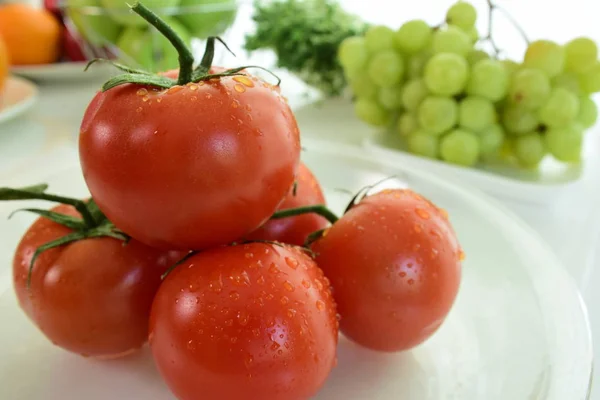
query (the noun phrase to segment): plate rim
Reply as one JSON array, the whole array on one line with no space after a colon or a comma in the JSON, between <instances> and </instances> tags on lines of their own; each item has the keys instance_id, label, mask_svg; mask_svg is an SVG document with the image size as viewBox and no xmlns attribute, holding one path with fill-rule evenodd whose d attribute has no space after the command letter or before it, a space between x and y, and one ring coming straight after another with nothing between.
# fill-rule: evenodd
<instances>
[{"instance_id":1,"label":"plate rim","mask_svg":"<svg viewBox=\"0 0 600 400\"><path fill-rule=\"evenodd\" d=\"M39 97L39 88L34 83L27 79L13 75L9 75L6 83L15 83L27 87L31 93L28 96L19 102L10 105L4 108L0 109L0 124L15 118L31 108L37 101Z\"/></svg>"}]
</instances>

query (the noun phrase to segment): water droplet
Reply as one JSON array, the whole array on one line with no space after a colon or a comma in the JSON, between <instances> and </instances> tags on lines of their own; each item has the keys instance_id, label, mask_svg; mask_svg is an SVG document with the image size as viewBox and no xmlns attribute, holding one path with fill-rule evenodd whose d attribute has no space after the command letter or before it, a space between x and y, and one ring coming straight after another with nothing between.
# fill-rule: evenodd
<instances>
[{"instance_id":1,"label":"water droplet","mask_svg":"<svg viewBox=\"0 0 600 400\"><path fill-rule=\"evenodd\" d=\"M189 98L193 101L196 101L197 100L197 96L192 96Z\"/></svg>"},{"instance_id":2,"label":"water droplet","mask_svg":"<svg viewBox=\"0 0 600 400\"><path fill-rule=\"evenodd\" d=\"M409 269L413 267L415 265L411 262L410 262L406 264L407 268L409 268Z\"/></svg>"},{"instance_id":3,"label":"water droplet","mask_svg":"<svg viewBox=\"0 0 600 400\"><path fill-rule=\"evenodd\" d=\"M251 79L246 76L235 76L234 75L233 80L242 84L248 87L254 87L254 84Z\"/></svg>"},{"instance_id":4,"label":"water droplet","mask_svg":"<svg viewBox=\"0 0 600 400\"><path fill-rule=\"evenodd\" d=\"M438 208L439 211L443 218L447 220L449 217L448 212L443 208Z\"/></svg>"},{"instance_id":5,"label":"water droplet","mask_svg":"<svg viewBox=\"0 0 600 400\"><path fill-rule=\"evenodd\" d=\"M141 113L143 109L142 108L142 107L138 107L136 110L136 112L140 113L140 111Z\"/></svg>"},{"instance_id":6,"label":"water droplet","mask_svg":"<svg viewBox=\"0 0 600 400\"><path fill-rule=\"evenodd\" d=\"M403 271L399 273L399 276L402 278L406 277L406 272Z\"/></svg>"},{"instance_id":7,"label":"water droplet","mask_svg":"<svg viewBox=\"0 0 600 400\"><path fill-rule=\"evenodd\" d=\"M270 293L265 296L266 300L271 301L269 300L273 300L274 296L272 293Z\"/></svg>"},{"instance_id":8,"label":"water droplet","mask_svg":"<svg viewBox=\"0 0 600 400\"><path fill-rule=\"evenodd\" d=\"M158 103L162 102L162 98L158 97L159 98L156 98L157 103Z\"/></svg>"},{"instance_id":9,"label":"water droplet","mask_svg":"<svg viewBox=\"0 0 600 400\"><path fill-rule=\"evenodd\" d=\"M282 346L277 342L273 341L271 347L270 345L271 350L275 351L276 350L277 350Z\"/></svg>"},{"instance_id":10,"label":"water droplet","mask_svg":"<svg viewBox=\"0 0 600 400\"><path fill-rule=\"evenodd\" d=\"M189 88L191 91L195 91L199 89L199 85L195 83L191 83L190 85L189 83Z\"/></svg>"},{"instance_id":11,"label":"water droplet","mask_svg":"<svg viewBox=\"0 0 600 400\"><path fill-rule=\"evenodd\" d=\"M313 356L314 362L317 363L319 362L319 357L317 353L316 352Z\"/></svg>"},{"instance_id":12,"label":"water droplet","mask_svg":"<svg viewBox=\"0 0 600 400\"><path fill-rule=\"evenodd\" d=\"M276 263L271 263L269 268L269 272L272 273L276 274L280 272L280 271L275 264Z\"/></svg>"},{"instance_id":13,"label":"water droplet","mask_svg":"<svg viewBox=\"0 0 600 400\"><path fill-rule=\"evenodd\" d=\"M217 308L217 304L215 303L210 303L207 305L207 309L210 311L215 311Z\"/></svg>"},{"instance_id":14,"label":"water droplet","mask_svg":"<svg viewBox=\"0 0 600 400\"><path fill-rule=\"evenodd\" d=\"M231 104L232 108L236 109L240 106L240 102L238 100L234 99Z\"/></svg>"},{"instance_id":15,"label":"water droplet","mask_svg":"<svg viewBox=\"0 0 600 400\"><path fill-rule=\"evenodd\" d=\"M260 330L257 328L256 328L252 330L253 335L258 338L260 335Z\"/></svg>"},{"instance_id":16,"label":"water droplet","mask_svg":"<svg viewBox=\"0 0 600 400\"><path fill-rule=\"evenodd\" d=\"M414 279L408 279L407 283L410 285L413 285L414 283Z\"/></svg>"},{"instance_id":17,"label":"water droplet","mask_svg":"<svg viewBox=\"0 0 600 400\"><path fill-rule=\"evenodd\" d=\"M422 229L420 225L419 224L415 224L414 227L414 231L417 233L421 233L422 231Z\"/></svg>"},{"instance_id":18,"label":"water droplet","mask_svg":"<svg viewBox=\"0 0 600 400\"><path fill-rule=\"evenodd\" d=\"M295 270L298 267L299 263L297 259L288 257L285 257L285 261L287 265L291 268Z\"/></svg>"},{"instance_id":19,"label":"water droplet","mask_svg":"<svg viewBox=\"0 0 600 400\"><path fill-rule=\"evenodd\" d=\"M237 342L238 338L234 336L235 337L231 337L230 340L231 343L234 344Z\"/></svg>"},{"instance_id":20,"label":"water droplet","mask_svg":"<svg viewBox=\"0 0 600 400\"><path fill-rule=\"evenodd\" d=\"M238 83L234 85L234 90L239 93L244 93L246 90L246 88L242 85Z\"/></svg>"},{"instance_id":21,"label":"water droplet","mask_svg":"<svg viewBox=\"0 0 600 400\"><path fill-rule=\"evenodd\" d=\"M463 249L459 250L458 257L459 261L464 261L466 257L466 256L463 250L461 250Z\"/></svg>"},{"instance_id":22,"label":"water droplet","mask_svg":"<svg viewBox=\"0 0 600 400\"><path fill-rule=\"evenodd\" d=\"M417 245L416 243L413 247L413 250L416 251L420 250L421 246L421 245L417 243Z\"/></svg>"},{"instance_id":23,"label":"water droplet","mask_svg":"<svg viewBox=\"0 0 600 400\"><path fill-rule=\"evenodd\" d=\"M148 95L148 90L144 88L141 88L137 90L136 94L139 96L144 96Z\"/></svg>"},{"instance_id":24,"label":"water droplet","mask_svg":"<svg viewBox=\"0 0 600 400\"><path fill-rule=\"evenodd\" d=\"M265 283L265 279L264 276L261 275L258 279L257 277L256 283L260 285L263 285Z\"/></svg>"},{"instance_id":25,"label":"water droplet","mask_svg":"<svg viewBox=\"0 0 600 400\"><path fill-rule=\"evenodd\" d=\"M252 379L253 376L252 373L248 372L246 375L248 379Z\"/></svg>"},{"instance_id":26,"label":"water droplet","mask_svg":"<svg viewBox=\"0 0 600 400\"><path fill-rule=\"evenodd\" d=\"M437 257L439 253L439 251L437 249L433 248L432 247L431 254L432 252L431 257L433 259L437 258Z\"/></svg>"},{"instance_id":27,"label":"water droplet","mask_svg":"<svg viewBox=\"0 0 600 400\"><path fill-rule=\"evenodd\" d=\"M247 368L248 368L252 365L254 361L254 357L250 354L248 354L245 358L244 362Z\"/></svg>"},{"instance_id":28,"label":"water droplet","mask_svg":"<svg viewBox=\"0 0 600 400\"><path fill-rule=\"evenodd\" d=\"M229 278L235 285L240 286L250 286L250 278L248 274L245 270L241 270L241 271L236 269L232 271L229 277Z\"/></svg>"},{"instance_id":29,"label":"water droplet","mask_svg":"<svg viewBox=\"0 0 600 400\"><path fill-rule=\"evenodd\" d=\"M281 349L277 351L277 353L278 355L282 355L283 353L283 349L282 351Z\"/></svg>"},{"instance_id":30,"label":"water droplet","mask_svg":"<svg viewBox=\"0 0 600 400\"><path fill-rule=\"evenodd\" d=\"M424 209L420 208L416 208L415 211L417 215L423 219L427 219L426 220L430 219L430 214Z\"/></svg>"},{"instance_id":31,"label":"water droplet","mask_svg":"<svg viewBox=\"0 0 600 400\"><path fill-rule=\"evenodd\" d=\"M167 90L167 94L173 94L178 92L182 90L183 88L183 86L173 86Z\"/></svg>"},{"instance_id":32,"label":"water droplet","mask_svg":"<svg viewBox=\"0 0 600 400\"><path fill-rule=\"evenodd\" d=\"M212 94L208 93L206 93L205 96L206 99L210 99L212 98Z\"/></svg>"},{"instance_id":33,"label":"water droplet","mask_svg":"<svg viewBox=\"0 0 600 400\"><path fill-rule=\"evenodd\" d=\"M142 100L144 102L146 102L151 98L147 95L143 97Z\"/></svg>"},{"instance_id":34,"label":"water droplet","mask_svg":"<svg viewBox=\"0 0 600 400\"><path fill-rule=\"evenodd\" d=\"M229 327L231 327L232 326L234 321L232 320L234 319L228 319L225 321L225 325Z\"/></svg>"},{"instance_id":35,"label":"water droplet","mask_svg":"<svg viewBox=\"0 0 600 400\"><path fill-rule=\"evenodd\" d=\"M316 290L322 291L324 287L322 283L319 279L315 279L314 281L315 287L318 289Z\"/></svg>"},{"instance_id":36,"label":"water droplet","mask_svg":"<svg viewBox=\"0 0 600 400\"><path fill-rule=\"evenodd\" d=\"M302 282L303 287L306 287L304 288L309 289L311 286L310 282L307 282L309 281L303 279Z\"/></svg>"},{"instance_id":37,"label":"water droplet","mask_svg":"<svg viewBox=\"0 0 600 400\"><path fill-rule=\"evenodd\" d=\"M254 256L254 254L249 252L248 253L244 253L246 254L244 255L246 259L252 259Z\"/></svg>"},{"instance_id":38,"label":"water droplet","mask_svg":"<svg viewBox=\"0 0 600 400\"><path fill-rule=\"evenodd\" d=\"M294 285L290 282L286 280L283 284L284 289L288 291L289 292L293 292L295 290Z\"/></svg>"},{"instance_id":39,"label":"water droplet","mask_svg":"<svg viewBox=\"0 0 600 400\"><path fill-rule=\"evenodd\" d=\"M317 309L320 311L324 310L325 306L325 303L323 301L319 300L317 300L316 305Z\"/></svg>"},{"instance_id":40,"label":"water droplet","mask_svg":"<svg viewBox=\"0 0 600 400\"><path fill-rule=\"evenodd\" d=\"M246 111L251 112L252 110L251 106L248 104L247 103L245 107Z\"/></svg>"},{"instance_id":41,"label":"water droplet","mask_svg":"<svg viewBox=\"0 0 600 400\"><path fill-rule=\"evenodd\" d=\"M194 340L189 340L187 344L188 349L191 350L195 350L195 345L193 341Z\"/></svg>"},{"instance_id":42,"label":"water droplet","mask_svg":"<svg viewBox=\"0 0 600 400\"><path fill-rule=\"evenodd\" d=\"M297 312L295 309L288 309L287 312L288 317L291 318L295 317L295 316Z\"/></svg>"},{"instance_id":43,"label":"water droplet","mask_svg":"<svg viewBox=\"0 0 600 400\"><path fill-rule=\"evenodd\" d=\"M229 296L231 300L235 301L239 300L240 296L239 292L233 291L229 293Z\"/></svg>"},{"instance_id":44,"label":"water droplet","mask_svg":"<svg viewBox=\"0 0 600 400\"><path fill-rule=\"evenodd\" d=\"M224 307L221 309L221 313L225 316L226 316L230 313L230 309L226 307Z\"/></svg>"},{"instance_id":45,"label":"water droplet","mask_svg":"<svg viewBox=\"0 0 600 400\"><path fill-rule=\"evenodd\" d=\"M249 314L245 311L244 312L243 310L238 312L237 317L238 323L242 326L246 326L248 323L250 318Z\"/></svg>"},{"instance_id":46,"label":"water droplet","mask_svg":"<svg viewBox=\"0 0 600 400\"><path fill-rule=\"evenodd\" d=\"M280 299L280 303L283 305L285 305L289 303L289 301L288 297L284 296L283 295Z\"/></svg>"}]
</instances>

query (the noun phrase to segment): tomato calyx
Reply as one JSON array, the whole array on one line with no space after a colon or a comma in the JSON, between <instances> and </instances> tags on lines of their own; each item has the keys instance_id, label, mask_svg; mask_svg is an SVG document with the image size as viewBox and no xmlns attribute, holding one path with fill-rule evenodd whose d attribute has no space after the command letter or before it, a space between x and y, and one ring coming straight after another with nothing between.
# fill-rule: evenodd
<instances>
[{"instance_id":1,"label":"tomato calyx","mask_svg":"<svg viewBox=\"0 0 600 400\"><path fill-rule=\"evenodd\" d=\"M81 216L80 218L49 210L34 208L26 208L17 210L10 214L9 218L18 212L24 211L33 213L73 230L73 232L39 246L34 253L30 262L26 286L30 286L33 267L36 260L44 251L84 239L100 237L110 237L127 243L130 237L115 227L100 210L93 199L85 200L77 199L46 193L48 185L42 184L20 188L12 188L4 187L0 188L0 201L33 200L43 200L73 206Z\"/></svg>"},{"instance_id":2,"label":"tomato calyx","mask_svg":"<svg viewBox=\"0 0 600 400\"><path fill-rule=\"evenodd\" d=\"M259 66L249 65L226 70L222 72L213 74L209 73L214 58L215 42L219 41L229 52L235 55L221 38L217 36L208 37L203 57L199 65L194 69L194 57L191 51L182 38L161 18L140 2L136 2L128 7L160 32L173 46L178 53L179 67L179 74L177 80L165 76L140 69L133 68L105 59L95 59L90 61L85 68L86 70L95 63L100 61L109 63L124 73L109 80L102 87L102 91L106 91L117 86L129 83L159 87L167 89L173 87L230 76L245 75L244 70L250 68L256 68L266 71L277 79L276 87L280 85L281 79L269 70Z\"/></svg>"}]
</instances>

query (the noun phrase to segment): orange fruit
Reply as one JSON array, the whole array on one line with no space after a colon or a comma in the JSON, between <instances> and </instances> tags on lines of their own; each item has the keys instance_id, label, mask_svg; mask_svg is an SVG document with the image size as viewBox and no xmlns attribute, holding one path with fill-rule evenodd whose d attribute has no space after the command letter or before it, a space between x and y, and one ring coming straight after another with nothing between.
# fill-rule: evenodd
<instances>
[{"instance_id":1,"label":"orange fruit","mask_svg":"<svg viewBox=\"0 0 600 400\"><path fill-rule=\"evenodd\" d=\"M60 53L61 25L49 11L24 4L15 3L0 6L0 36L4 39L12 65L23 65L52 63L58 60Z\"/></svg>"},{"instance_id":2,"label":"orange fruit","mask_svg":"<svg viewBox=\"0 0 600 400\"><path fill-rule=\"evenodd\" d=\"M9 62L7 48L0 36L0 93L1 93L5 83L8 76Z\"/></svg>"}]
</instances>

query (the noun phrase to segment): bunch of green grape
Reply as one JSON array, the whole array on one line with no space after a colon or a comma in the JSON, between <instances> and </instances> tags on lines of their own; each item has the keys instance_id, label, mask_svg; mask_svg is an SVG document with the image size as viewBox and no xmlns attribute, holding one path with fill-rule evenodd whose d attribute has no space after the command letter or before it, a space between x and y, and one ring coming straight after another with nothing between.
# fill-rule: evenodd
<instances>
[{"instance_id":1,"label":"bunch of green grape","mask_svg":"<svg viewBox=\"0 0 600 400\"><path fill-rule=\"evenodd\" d=\"M458 1L447 11L445 24L434 28L421 20L408 21L395 31L386 26L372 26L364 36L347 38L339 47L338 57L355 98L354 106L357 117L371 125L382 127L393 126L395 133L401 136L408 151L415 154L467 166L483 163L509 162L522 168L535 168L548 153L561 162L575 163L580 161L585 130L596 123L597 107L589 95L600 91L600 65L597 46L591 39L580 37L562 45L544 39L530 43L521 63L499 59L478 48L481 39L475 26L477 15L475 8L468 2Z\"/></svg>"}]
</instances>

